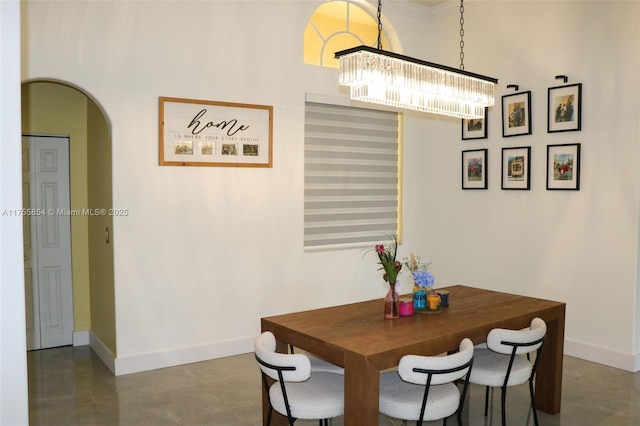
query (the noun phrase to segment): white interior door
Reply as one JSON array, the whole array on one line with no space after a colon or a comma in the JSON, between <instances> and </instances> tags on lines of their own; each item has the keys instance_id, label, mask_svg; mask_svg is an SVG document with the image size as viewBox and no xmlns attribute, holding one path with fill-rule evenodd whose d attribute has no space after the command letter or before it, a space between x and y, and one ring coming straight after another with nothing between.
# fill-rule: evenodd
<instances>
[{"instance_id":1,"label":"white interior door","mask_svg":"<svg viewBox=\"0 0 640 426\"><path fill-rule=\"evenodd\" d=\"M71 254L69 167L69 137L31 136L23 136L23 205L25 290L26 299L27 349L38 349L73 344L73 308Z\"/></svg>"}]
</instances>

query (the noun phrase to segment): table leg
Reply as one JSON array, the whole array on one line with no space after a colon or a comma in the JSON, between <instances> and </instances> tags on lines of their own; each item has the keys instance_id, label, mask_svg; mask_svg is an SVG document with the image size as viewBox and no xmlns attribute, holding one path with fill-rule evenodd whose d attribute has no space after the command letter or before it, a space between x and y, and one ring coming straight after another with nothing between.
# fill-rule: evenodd
<instances>
[{"instance_id":1,"label":"table leg","mask_svg":"<svg viewBox=\"0 0 640 426\"><path fill-rule=\"evenodd\" d=\"M356 354L348 353L345 356L345 403L344 426L378 425L379 411L379 376L380 372L370 361L363 357Z\"/></svg>"},{"instance_id":2,"label":"table leg","mask_svg":"<svg viewBox=\"0 0 640 426\"><path fill-rule=\"evenodd\" d=\"M559 318L547 322L547 333L537 369L536 378L535 395L537 409L544 412L552 414L556 414L560 412L561 405L562 383L563 363L564 341L564 312Z\"/></svg>"}]
</instances>

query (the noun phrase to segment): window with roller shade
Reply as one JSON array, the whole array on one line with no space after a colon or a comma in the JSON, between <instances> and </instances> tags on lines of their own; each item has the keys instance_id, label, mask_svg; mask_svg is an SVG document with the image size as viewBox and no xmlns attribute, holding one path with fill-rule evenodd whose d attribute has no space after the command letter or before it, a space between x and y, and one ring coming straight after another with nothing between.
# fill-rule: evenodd
<instances>
[{"instance_id":1,"label":"window with roller shade","mask_svg":"<svg viewBox=\"0 0 640 426\"><path fill-rule=\"evenodd\" d=\"M366 246L388 240L391 235L398 235L400 228L399 210L400 200L399 162L400 158L400 114L393 112L306 101L305 107L304 246L306 250Z\"/></svg>"}]
</instances>

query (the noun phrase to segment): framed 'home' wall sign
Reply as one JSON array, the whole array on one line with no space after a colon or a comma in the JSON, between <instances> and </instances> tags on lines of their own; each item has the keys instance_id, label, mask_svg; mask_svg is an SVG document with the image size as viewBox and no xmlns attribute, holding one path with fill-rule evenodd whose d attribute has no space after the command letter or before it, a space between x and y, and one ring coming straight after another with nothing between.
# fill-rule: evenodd
<instances>
[{"instance_id":1,"label":"framed 'home' wall sign","mask_svg":"<svg viewBox=\"0 0 640 426\"><path fill-rule=\"evenodd\" d=\"M272 124L273 106L268 106L176 98L159 97L160 120L159 161L160 166L217 166L240 167L272 167Z\"/></svg>"}]
</instances>

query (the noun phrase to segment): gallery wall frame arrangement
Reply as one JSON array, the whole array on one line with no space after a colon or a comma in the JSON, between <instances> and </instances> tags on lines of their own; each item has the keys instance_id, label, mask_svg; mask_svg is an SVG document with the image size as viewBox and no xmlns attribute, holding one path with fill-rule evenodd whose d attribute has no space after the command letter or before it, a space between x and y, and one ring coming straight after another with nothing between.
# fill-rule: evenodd
<instances>
[{"instance_id":1,"label":"gallery wall frame arrangement","mask_svg":"<svg viewBox=\"0 0 640 426\"><path fill-rule=\"evenodd\" d=\"M165 97L159 97L159 165L164 166L208 166L231 167L272 167L272 144L273 106Z\"/></svg>"},{"instance_id":2,"label":"gallery wall frame arrangement","mask_svg":"<svg viewBox=\"0 0 640 426\"><path fill-rule=\"evenodd\" d=\"M531 117L531 91L526 91L502 96L502 131L503 137L511 137L532 134ZM507 88L515 88L516 92L519 88L519 85L508 85Z\"/></svg>"},{"instance_id":3,"label":"gallery wall frame arrangement","mask_svg":"<svg viewBox=\"0 0 640 426\"><path fill-rule=\"evenodd\" d=\"M582 89L582 83L552 87L548 88L548 112L547 129L548 133L558 132L577 131L581 131ZM567 82L567 76L556 76L556 78L563 78Z\"/></svg>"},{"instance_id":4,"label":"gallery wall frame arrangement","mask_svg":"<svg viewBox=\"0 0 640 426\"><path fill-rule=\"evenodd\" d=\"M531 152L531 146L524 147L510 147L502 149L502 169L501 186L503 190L530 190Z\"/></svg>"},{"instance_id":5,"label":"gallery wall frame arrangement","mask_svg":"<svg viewBox=\"0 0 640 426\"><path fill-rule=\"evenodd\" d=\"M488 149L478 149L476 150L466 150L462 151L462 162L461 166L462 176L462 189L488 189Z\"/></svg>"},{"instance_id":6,"label":"gallery wall frame arrangement","mask_svg":"<svg viewBox=\"0 0 640 426\"><path fill-rule=\"evenodd\" d=\"M486 139L488 136L488 107L486 107L484 113L484 118L468 119L461 119L462 125L462 140L482 139Z\"/></svg>"},{"instance_id":7,"label":"gallery wall frame arrangement","mask_svg":"<svg viewBox=\"0 0 640 426\"><path fill-rule=\"evenodd\" d=\"M567 144L547 145L547 165L546 190L580 190L580 167L581 143Z\"/></svg>"}]
</instances>

